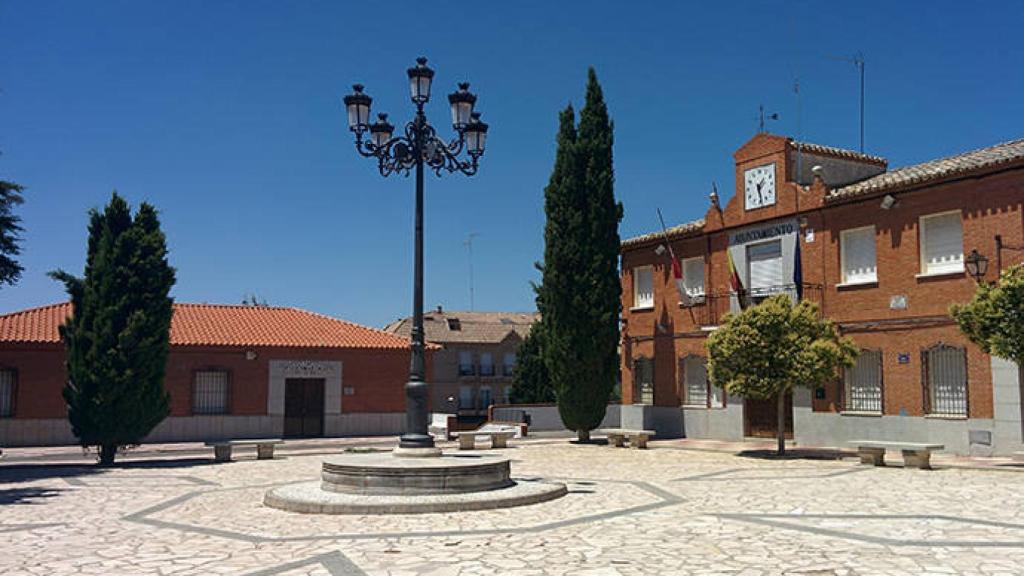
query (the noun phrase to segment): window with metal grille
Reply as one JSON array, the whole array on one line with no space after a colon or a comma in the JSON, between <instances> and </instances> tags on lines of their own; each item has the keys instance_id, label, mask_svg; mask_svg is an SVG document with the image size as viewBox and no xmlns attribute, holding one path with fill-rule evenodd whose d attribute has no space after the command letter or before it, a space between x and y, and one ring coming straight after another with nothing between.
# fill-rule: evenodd
<instances>
[{"instance_id":1,"label":"window with metal grille","mask_svg":"<svg viewBox=\"0 0 1024 576\"><path fill-rule=\"evenodd\" d=\"M845 410L861 412L882 412L882 355L881 351L861 350L854 366L844 370Z\"/></svg>"},{"instance_id":2,"label":"window with metal grille","mask_svg":"<svg viewBox=\"0 0 1024 576\"><path fill-rule=\"evenodd\" d=\"M933 415L954 416L968 416L968 395L966 361L966 349L958 347L940 344L923 352L924 377L926 389L926 413Z\"/></svg>"},{"instance_id":3,"label":"window with metal grille","mask_svg":"<svg viewBox=\"0 0 1024 576\"><path fill-rule=\"evenodd\" d=\"M724 407L725 394L721 387L711 386L707 372L707 359L699 356L687 356L681 362L680 372L683 377L683 383L684 405L688 407Z\"/></svg>"},{"instance_id":4,"label":"window with metal grille","mask_svg":"<svg viewBox=\"0 0 1024 576\"><path fill-rule=\"evenodd\" d=\"M634 369L633 373L634 381L634 404L647 405L653 405L654 401L654 364L652 359L648 358L638 358L634 363Z\"/></svg>"},{"instance_id":5,"label":"window with metal grille","mask_svg":"<svg viewBox=\"0 0 1024 576\"><path fill-rule=\"evenodd\" d=\"M11 369L0 369L0 417L9 417L13 416L14 406L14 399L16 376L16 372Z\"/></svg>"},{"instance_id":6,"label":"window with metal grille","mask_svg":"<svg viewBox=\"0 0 1024 576\"><path fill-rule=\"evenodd\" d=\"M704 261L703 257L696 257L683 260L682 266L683 280L686 292L692 299L700 301L705 296L704 279Z\"/></svg>"},{"instance_id":7,"label":"window with metal grille","mask_svg":"<svg viewBox=\"0 0 1024 576\"><path fill-rule=\"evenodd\" d=\"M228 372L221 370L205 370L195 372L193 414L225 414L228 410Z\"/></svg>"},{"instance_id":8,"label":"window with metal grille","mask_svg":"<svg viewBox=\"0 0 1024 576\"><path fill-rule=\"evenodd\" d=\"M473 354L469 351L459 351L459 375L462 376L473 375L474 373Z\"/></svg>"}]
</instances>

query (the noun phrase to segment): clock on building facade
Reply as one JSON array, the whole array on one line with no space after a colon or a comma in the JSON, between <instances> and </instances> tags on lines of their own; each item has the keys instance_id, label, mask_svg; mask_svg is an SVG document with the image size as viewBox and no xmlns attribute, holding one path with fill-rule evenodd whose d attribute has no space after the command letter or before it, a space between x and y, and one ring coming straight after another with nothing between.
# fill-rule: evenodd
<instances>
[{"instance_id":1,"label":"clock on building facade","mask_svg":"<svg viewBox=\"0 0 1024 576\"><path fill-rule=\"evenodd\" d=\"M747 210L759 208L776 204L775 163L771 163L746 170L744 174L745 192L745 206Z\"/></svg>"}]
</instances>

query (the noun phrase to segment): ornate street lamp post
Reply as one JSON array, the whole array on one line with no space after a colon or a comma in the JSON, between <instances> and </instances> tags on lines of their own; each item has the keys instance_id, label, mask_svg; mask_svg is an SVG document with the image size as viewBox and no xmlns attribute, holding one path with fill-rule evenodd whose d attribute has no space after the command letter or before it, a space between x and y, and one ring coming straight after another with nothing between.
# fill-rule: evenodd
<instances>
[{"instance_id":1,"label":"ornate street lamp post","mask_svg":"<svg viewBox=\"0 0 1024 576\"><path fill-rule=\"evenodd\" d=\"M386 114L379 114L375 123L369 123L372 98L363 92L363 85L353 85L354 92L344 98L350 130L355 134L355 147L362 156L377 159L379 172L385 177L397 173L405 175L414 170L416 183L413 318L411 337L411 356L409 380L406 385L406 431L400 438L399 446L405 453L434 453L434 442L428 431L428 401L425 366L423 318L423 177L425 168L433 170L438 177L443 171L458 172L471 176L476 173L480 156L484 153L488 125L480 120L480 114L474 111L476 96L469 92L469 83L459 83L457 91L448 96L456 137L448 143L438 137L435 130L428 122L423 107L429 100L434 71L427 66L427 58L419 57L415 66L407 70L412 101L416 106L415 118L405 125L404 135L394 136L394 127L388 122ZM464 150L469 159L459 159ZM363 137L368 131L369 139Z\"/></svg>"}]
</instances>

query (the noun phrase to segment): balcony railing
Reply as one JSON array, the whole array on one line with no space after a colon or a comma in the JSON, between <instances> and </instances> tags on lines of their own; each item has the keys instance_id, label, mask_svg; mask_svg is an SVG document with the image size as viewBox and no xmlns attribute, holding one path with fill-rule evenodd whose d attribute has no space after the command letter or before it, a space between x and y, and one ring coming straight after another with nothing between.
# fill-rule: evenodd
<instances>
[{"instance_id":1,"label":"balcony railing","mask_svg":"<svg viewBox=\"0 0 1024 576\"><path fill-rule=\"evenodd\" d=\"M724 316L729 313L737 313L747 307L758 304L769 297L778 294L787 294L796 302L799 294L797 284L785 284L739 292L725 292L705 295L702 299L693 299L691 306L686 307L694 316L695 322L701 326L716 326L720 324ZM810 301L818 305L819 315L821 314L823 287L818 284L806 284L801 284L802 290L802 300Z\"/></svg>"}]
</instances>

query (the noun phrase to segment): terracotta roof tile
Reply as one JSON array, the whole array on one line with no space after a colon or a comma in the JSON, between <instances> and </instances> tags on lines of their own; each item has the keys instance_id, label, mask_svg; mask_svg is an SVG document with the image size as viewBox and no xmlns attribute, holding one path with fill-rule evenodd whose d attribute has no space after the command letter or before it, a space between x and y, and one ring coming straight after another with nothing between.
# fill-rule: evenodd
<instances>
[{"instance_id":1,"label":"terracotta roof tile","mask_svg":"<svg viewBox=\"0 0 1024 576\"><path fill-rule=\"evenodd\" d=\"M540 316L536 313L452 311L450 310L424 312L424 335L427 342L438 344L455 343L497 344L513 333L521 338L525 338L533 324ZM388 332L406 337L411 333L412 318L403 318L393 322L383 329Z\"/></svg>"},{"instance_id":2,"label":"terracotta roof tile","mask_svg":"<svg viewBox=\"0 0 1024 576\"><path fill-rule=\"evenodd\" d=\"M408 339L379 330L295 308L175 303L170 336L171 344L177 346L237 346L270 347L406 349L409 345ZM60 343L58 327L73 311L69 302L0 315L0 342Z\"/></svg>"},{"instance_id":3,"label":"terracotta roof tile","mask_svg":"<svg viewBox=\"0 0 1024 576\"><path fill-rule=\"evenodd\" d=\"M703 230L705 223L704 219L700 219L668 228L666 232L670 239L678 238L696 234ZM659 240L664 239L665 232L661 231L653 232L626 239L621 241L620 246L623 248L633 247L654 240Z\"/></svg>"},{"instance_id":4,"label":"terracotta roof tile","mask_svg":"<svg viewBox=\"0 0 1024 576\"><path fill-rule=\"evenodd\" d=\"M882 157L846 149L829 146L808 142L789 140L789 146L794 149L813 154L817 154L870 163L874 164L887 165L887 160Z\"/></svg>"},{"instance_id":5,"label":"terracotta roof tile","mask_svg":"<svg viewBox=\"0 0 1024 576\"><path fill-rule=\"evenodd\" d=\"M979 170L994 168L1002 165L1024 160L1024 138L948 157L892 170L858 182L834 189L826 197L826 201L835 202L847 199L941 179Z\"/></svg>"}]
</instances>

